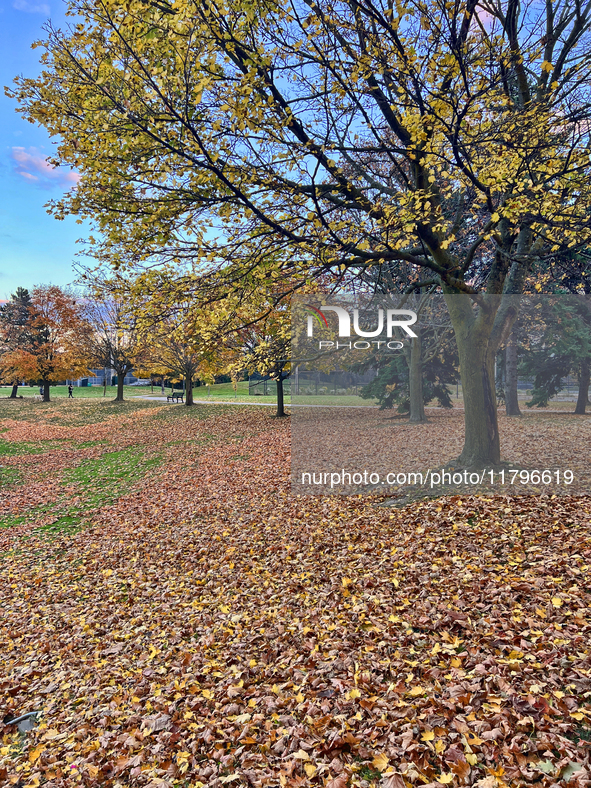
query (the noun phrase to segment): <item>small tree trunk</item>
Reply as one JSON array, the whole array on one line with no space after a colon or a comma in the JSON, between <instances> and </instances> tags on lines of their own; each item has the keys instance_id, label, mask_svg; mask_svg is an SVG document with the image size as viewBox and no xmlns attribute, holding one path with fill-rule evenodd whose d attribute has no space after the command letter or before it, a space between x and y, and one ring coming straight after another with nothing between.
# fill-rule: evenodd
<instances>
[{"instance_id":1,"label":"small tree trunk","mask_svg":"<svg viewBox=\"0 0 591 788\"><path fill-rule=\"evenodd\" d=\"M578 396L575 410L575 414L585 414L588 398L589 388L591 381L591 359L587 358L582 361L579 376L579 385Z\"/></svg>"},{"instance_id":2,"label":"small tree trunk","mask_svg":"<svg viewBox=\"0 0 591 788\"><path fill-rule=\"evenodd\" d=\"M124 385L124 373L117 371L117 392L115 400L117 402L124 402L124 393L123 389Z\"/></svg>"},{"instance_id":3,"label":"small tree trunk","mask_svg":"<svg viewBox=\"0 0 591 788\"><path fill-rule=\"evenodd\" d=\"M505 352L505 366L506 370L505 389L505 394L506 416L521 416L518 400L517 375L517 345L512 334L508 341Z\"/></svg>"},{"instance_id":4,"label":"small tree trunk","mask_svg":"<svg viewBox=\"0 0 591 788\"><path fill-rule=\"evenodd\" d=\"M460 342L460 362L465 414L465 443L458 461L462 466L480 468L494 466L500 464L500 441L498 428L494 382L494 359L488 358L488 353L476 343L468 342Z\"/></svg>"},{"instance_id":5,"label":"small tree trunk","mask_svg":"<svg viewBox=\"0 0 591 788\"><path fill-rule=\"evenodd\" d=\"M500 449L494 381L494 364L496 349L489 346L496 313L495 305L484 303L478 318L474 316L470 299L462 294L451 294L446 300L451 318L458 349L460 365L460 374L463 391L465 436L463 449L457 461L461 468L488 468L496 466L500 463Z\"/></svg>"},{"instance_id":6,"label":"small tree trunk","mask_svg":"<svg viewBox=\"0 0 591 788\"><path fill-rule=\"evenodd\" d=\"M426 421L423 393L423 384L422 373L423 373L421 340L420 336L411 340L409 379L410 412L409 419L409 423L421 423ZM414 331L418 333L418 328Z\"/></svg>"},{"instance_id":7,"label":"small tree trunk","mask_svg":"<svg viewBox=\"0 0 591 788\"><path fill-rule=\"evenodd\" d=\"M43 383L43 388L44 392L43 401L48 402L50 402L50 385L49 381L44 380Z\"/></svg>"},{"instance_id":8,"label":"small tree trunk","mask_svg":"<svg viewBox=\"0 0 591 788\"><path fill-rule=\"evenodd\" d=\"M11 394L9 398L13 399L17 398L18 384L17 382L17 384L13 384Z\"/></svg>"},{"instance_id":9,"label":"small tree trunk","mask_svg":"<svg viewBox=\"0 0 591 788\"><path fill-rule=\"evenodd\" d=\"M285 417L286 415L284 408L284 396L283 379L280 373L276 381L277 399L277 406L276 417Z\"/></svg>"},{"instance_id":10,"label":"small tree trunk","mask_svg":"<svg viewBox=\"0 0 591 788\"><path fill-rule=\"evenodd\" d=\"M165 394L165 386L164 377L162 377L161 380L161 393L163 397Z\"/></svg>"},{"instance_id":11,"label":"small tree trunk","mask_svg":"<svg viewBox=\"0 0 591 788\"><path fill-rule=\"evenodd\" d=\"M184 378L185 398L185 406L193 406L193 391L192 376L188 375Z\"/></svg>"}]
</instances>

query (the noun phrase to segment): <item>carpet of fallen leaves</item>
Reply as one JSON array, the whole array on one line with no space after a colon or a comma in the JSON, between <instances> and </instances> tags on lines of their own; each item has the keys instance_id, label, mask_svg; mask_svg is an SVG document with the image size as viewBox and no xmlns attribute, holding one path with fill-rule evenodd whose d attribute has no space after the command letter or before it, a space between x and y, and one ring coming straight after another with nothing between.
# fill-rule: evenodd
<instances>
[{"instance_id":1,"label":"carpet of fallen leaves","mask_svg":"<svg viewBox=\"0 0 591 788\"><path fill-rule=\"evenodd\" d=\"M25 512L28 488L38 497L45 485L47 503L66 469L119 447L144 446L147 453L165 452L162 464L137 481L114 504L89 513L82 530L48 534L32 515L23 526L3 528L0 561L0 717L0 785L56 788L68 786L179 788L258 786L384 786L590 786L591 690L590 498L451 497L415 503L399 510L378 506L375 497L293 497L289 486L290 421L274 420L263 409L151 407L104 419L96 409L67 428L57 405L36 419L1 421L2 440L47 442L46 452L19 458L29 469L20 485L2 490L2 506ZM24 735L8 719L33 710L42 710L36 726ZM103 442L76 449L75 440Z\"/></svg>"},{"instance_id":2,"label":"carpet of fallen leaves","mask_svg":"<svg viewBox=\"0 0 591 788\"><path fill-rule=\"evenodd\" d=\"M381 411L376 408L347 408L301 407L294 410L292 421L292 457L294 490L305 493L330 492L330 481L324 488L302 483L302 473L319 474L344 469L350 473L366 470L368 474L377 473L383 481L390 472L407 474L422 473L427 478L430 470L438 470L447 465L452 465L461 452L464 440L463 410L458 409L428 409L428 422L410 425L407 417L392 415L395 411ZM591 490L591 467L589 463L589 448L591 444L591 414L577 415L572 412L573 406L569 403L570 411L542 410L525 411L519 420L499 412L499 429L503 461L511 468L549 470L552 481L549 485L524 484L517 473L517 484L509 484L514 474L506 471L506 490L501 489L497 474L496 489L490 489L487 474L481 492L517 494L527 492L554 494L589 494ZM440 492L461 494L479 492L480 485L456 485ZM337 492L360 493L358 484L340 486ZM570 485L563 482L565 470L571 471L575 480ZM410 485L399 488L402 495L413 491ZM554 473L559 470L561 483L556 484ZM425 481L425 488L429 492L429 484Z\"/></svg>"}]
</instances>

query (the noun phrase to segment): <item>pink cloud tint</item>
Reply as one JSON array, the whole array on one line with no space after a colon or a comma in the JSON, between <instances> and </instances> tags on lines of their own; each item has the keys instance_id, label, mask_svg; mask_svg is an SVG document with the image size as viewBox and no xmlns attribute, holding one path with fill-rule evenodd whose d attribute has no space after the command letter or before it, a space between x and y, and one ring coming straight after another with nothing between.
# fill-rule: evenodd
<instances>
[{"instance_id":1,"label":"pink cloud tint","mask_svg":"<svg viewBox=\"0 0 591 788\"><path fill-rule=\"evenodd\" d=\"M55 184L63 187L74 186L80 179L80 175L75 172L52 167L48 162L45 156L35 148L13 147L12 154L17 174L31 182L36 182L41 186L47 187Z\"/></svg>"}]
</instances>

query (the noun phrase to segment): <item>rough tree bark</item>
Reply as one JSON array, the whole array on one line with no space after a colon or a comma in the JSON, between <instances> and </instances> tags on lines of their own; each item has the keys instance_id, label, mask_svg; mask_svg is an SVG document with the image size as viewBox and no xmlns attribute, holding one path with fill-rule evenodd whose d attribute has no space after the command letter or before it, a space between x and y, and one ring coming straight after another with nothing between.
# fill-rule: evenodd
<instances>
[{"instance_id":1,"label":"rough tree bark","mask_svg":"<svg viewBox=\"0 0 591 788\"><path fill-rule=\"evenodd\" d=\"M478 315L474 312L470 297L453 293L445 294L458 348L464 404L465 438L464 447L457 461L462 468L478 468L493 467L500 464L500 443L498 427L494 378L494 362L496 349L491 341L499 300L483 297L480 301Z\"/></svg>"},{"instance_id":2,"label":"rough tree bark","mask_svg":"<svg viewBox=\"0 0 591 788\"><path fill-rule=\"evenodd\" d=\"M423 393L423 380L422 345L419 330L415 327L415 332L418 337L411 340L411 344L409 370L409 390L410 406L409 423L421 423L426 421Z\"/></svg>"},{"instance_id":3,"label":"rough tree bark","mask_svg":"<svg viewBox=\"0 0 591 788\"><path fill-rule=\"evenodd\" d=\"M286 415L284 408L284 395L283 378L280 373L276 380L277 404L276 417L285 417Z\"/></svg>"},{"instance_id":4,"label":"rough tree bark","mask_svg":"<svg viewBox=\"0 0 591 788\"><path fill-rule=\"evenodd\" d=\"M579 385L578 396L574 414L585 414L588 400L589 387L591 382L591 359L587 358L582 361L578 381L579 379Z\"/></svg>"},{"instance_id":5,"label":"rough tree bark","mask_svg":"<svg viewBox=\"0 0 591 788\"><path fill-rule=\"evenodd\" d=\"M42 381L43 391L43 401L48 402L50 402L50 383L47 379Z\"/></svg>"},{"instance_id":6,"label":"rough tree bark","mask_svg":"<svg viewBox=\"0 0 591 788\"><path fill-rule=\"evenodd\" d=\"M17 398L18 384L13 384L12 389L12 391L9 398L12 399L13 399Z\"/></svg>"},{"instance_id":7,"label":"rough tree bark","mask_svg":"<svg viewBox=\"0 0 591 788\"><path fill-rule=\"evenodd\" d=\"M191 406L194 404L193 397L193 379L192 375L188 374L184 378L185 386L185 406Z\"/></svg>"},{"instance_id":8,"label":"rough tree bark","mask_svg":"<svg viewBox=\"0 0 591 788\"><path fill-rule=\"evenodd\" d=\"M521 416L518 400L517 377L517 344L512 333L506 345L505 356L505 372L506 376L505 383L505 394L506 416Z\"/></svg>"},{"instance_id":9,"label":"rough tree bark","mask_svg":"<svg viewBox=\"0 0 591 788\"><path fill-rule=\"evenodd\" d=\"M124 402L124 384L125 370L121 371L120 369L117 369L117 393L114 402Z\"/></svg>"}]
</instances>

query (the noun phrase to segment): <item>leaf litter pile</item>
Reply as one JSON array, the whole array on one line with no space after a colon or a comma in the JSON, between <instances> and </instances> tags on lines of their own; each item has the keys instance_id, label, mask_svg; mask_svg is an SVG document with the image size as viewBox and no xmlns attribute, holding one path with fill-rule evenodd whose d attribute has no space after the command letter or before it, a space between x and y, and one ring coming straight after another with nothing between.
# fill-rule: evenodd
<instances>
[{"instance_id":1,"label":"leaf litter pile","mask_svg":"<svg viewBox=\"0 0 591 788\"><path fill-rule=\"evenodd\" d=\"M419 502L398 510L378 506L376 497L293 497L289 484L289 423L249 408L140 407L106 418L95 405L83 403L74 424L60 434L55 423L74 411L61 404L40 412L33 425L36 454L21 455L24 478L0 490L19 503L2 519L0 662L1 733L0 784L8 786L146 786L164 788L211 786L383 786L587 786L591 784L591 600L589 586L591 543L589 498L503 498L451 497ZM154 461L111 488L107 499L89 486L87 469L100 457L121 481L121 467L109 458L141 451ZM51 531L47 505L25 504L28 485L51 487L60 507L70 495L70 519ZM41 711L32 730L22 734L9 720L29 711ZM11 418L1 424L3 442L26 440Z\"/></svg>"}]
</instances>

